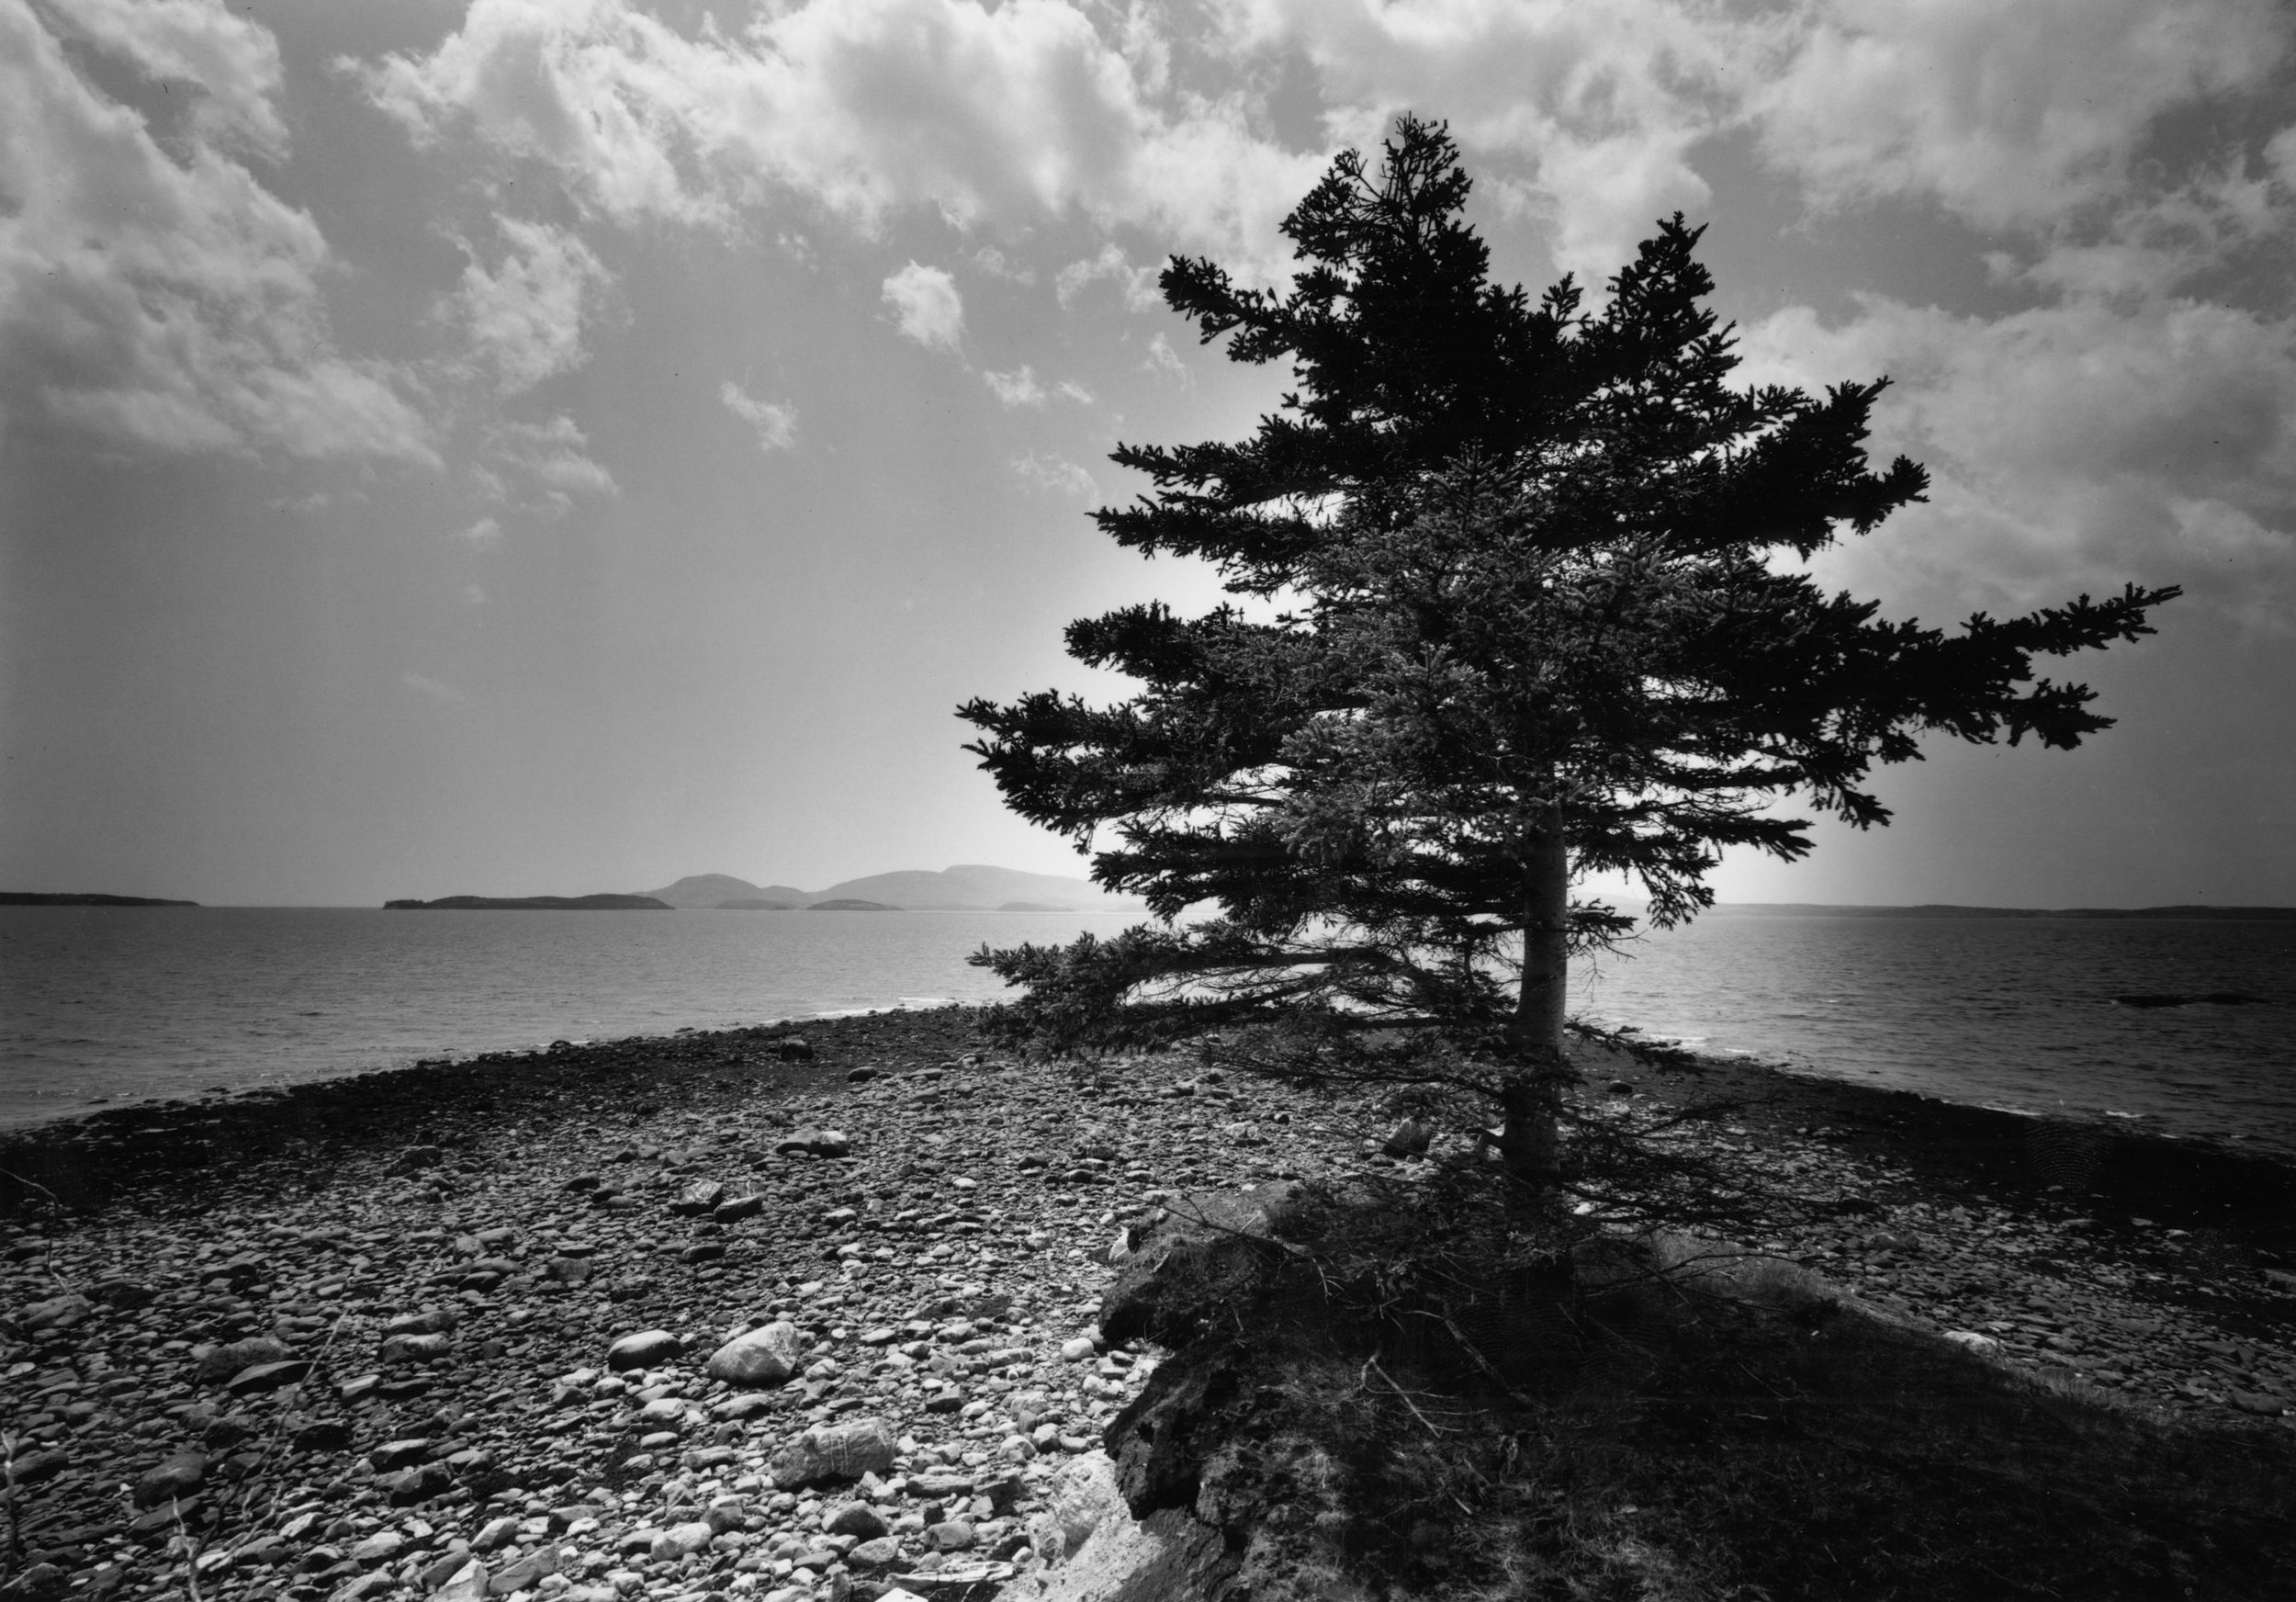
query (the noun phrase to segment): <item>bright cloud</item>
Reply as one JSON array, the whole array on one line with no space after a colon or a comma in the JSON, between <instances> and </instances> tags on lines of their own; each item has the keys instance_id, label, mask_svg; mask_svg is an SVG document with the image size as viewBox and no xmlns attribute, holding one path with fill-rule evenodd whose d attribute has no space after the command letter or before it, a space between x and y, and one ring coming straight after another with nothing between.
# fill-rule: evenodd
<instances>
[{"instance_id":1,"label":"bright cloud","mask_svg":"<svg viewBox=\"0 0 2296 1602\"><path fill-rule=\"evenodd\" d=\"M1616 0L1594 7L1570 0L1447 0L1439 5L1402 6L1380 0L1226 0L1219 8L1236 51L1295 50L1315 66L1329 107L1325 120L1334 138L1361 147L1374 146L1393 114L1405 108L1446 119L1469 152L1524 160L1529 172L1494 187L1551 224L1558 263L1599 283L1630 255L1657 216L1704 207L1711 193L1691 160L1696 144L1729 124L1733 85L1746 79L1766 34L1712 7L1654 0Z\"/></svg>"},{"instance_id":2,"label":"bright cloud","mask_svg":"<svg viewBox=\"0 0 2296 1602\"><path fill-rule=\"evenodd\" d=\"M1779 69L1749 99L1771 161L1801 175L1817 199L1836 204L1901 194L1933 198L1979 226L1996 228L2054 220L2120 190L2141 141L2162 111L2214 94L2254 87L2267 80L2290 49L2287 10L2248 0L1842 0L1804 14Z\"/></svg>"},{"instance_id":3,"label":"bright cloud","mask_svg":"<svg viewBox=\"0 0 2296 1602\"><path fill-rule=\"evenodd\" d=\"M921 265L913 260L883 282L883 301L895 310L901 333L927 347L957 350L962 338L963 316L962 299L951 275L942 269Z\"/></svg>"},{"instance_id":4,"label":"bright cloud","mask_svg":"<svg viewBox=\"0 0 2296 1602\"><path fill-rule=\"evenodd\" d=\"M212 143L245 149L273 160L285 158L288 136L273 103L283 78L276 39L264 28L208 0L74 0L72 5L49 10L54 25L106 54L130 63L142 78L187 90L191 102L188 113L197 133Z\"/></svg>"},{"instance_id":5,"label":"bright cloud","mask_svg":"<svg viewBox=\"0 0 2296 1602\"><path fill-rule=\"evenodd\" d=\"M183 85L191 111L166 137L82 73L50 25L21 0L0 0L0 424L42 418L112 444L168 452L283 452L300 457L393 457L436 465L430 430L379 365L349 360L334 348L320 288L331 254L312 219L269 193L232 151L283 153L286 135L271 102L280 73L270 34L203 0L175 0L129 8L111 1L70 8L69 36L123 71Z\"/></svg>"},{"instance_id":6,"label":"bright cloud","mask_svg":"<svg viewBox=\"0 0 2296 1602\"><path fill-rule=\"evenodd\" d=\"M590 456L588 437L568 415L559 414L542 423L505 423L490 431L481 461L471 469L484 490L495 500L513 501L522 488L535 498L520 503L551 517L569 512L577 496L613 496L620 491L609 471Z\"/></svg>"},{"instance_id":7,"label":"bright cloud","mask_svg":"<svg viewBox=\"0 0 2296 1602\"><path fill-rule=\"evenodd\" d=\"M485 515L460 532L459 537L478 547L485 548L499 544L503 536L503 530L498 519Z\"/></svg>"},{"instance_id":8,"label":"bright cloud","mask_svg":"<svg viewBox=\"0 0 2296 1602\"><path fill-rule=\"evenodd\" d=\"M1876 454L1902 452L1928 464L1936 481L1930 506L1909 510L1845 558L1951 605L2021 606L2055 599L2065 587L2176 582L2247 619L2296 625L2296 322L2192 300L2160 299L2130 310L2083 299L1990 322L1874 299L1853 321L1829 327L1805 308L1779 313L1748 333L1749 374L1810 384L1888 373L1896 384L1876 411Z\"/></svg>"},{"instance_id":9,"label":"bright cloud","mask_svg":"<svg viewBox=\"0 0 2296 1602\"><path fill-rule=\"evenodd\" d=\"M1030 367L1025 365L1010 372L985 371L982 374L985 382L1004 407L1009 409L1026 406L1042 406L1047 393L1035 378Z\"/></svg>"},{"instance_id":10,"label":"bright cloud","mask_svg":"<svg viewBox=\"0 0 2296 1602\"><path fill-rule=\"evenodd\" d=\"M1159 377L1173 379L1185 387L1192 383L1193 376L1187 364L1174 348L1165 333L1159 332L1153 335L1148 344L1146 356L1139 366L1141 369Z\"/></svg>"},{"instance_id":11,"label":"bright cloud","mask_svg":"<svg viewBox=\"0 0 2296 1602\"><path fill-rule=\"evenodd\" d=\"M753 426L761 450L768 452L793 448L795 437L796 413L792 406L760 400L728 379L721 386L720 400L727 409Z\"/></svg>"},{"instance_id":12,"label":"bright cloud","mask_svg":"<svg viewBox=\"0 0 2296 1602\"><path fill-rule=\"evenodd\" d=\"M609 279L598 258L579 238L565 230L505 217L497 221L509 248L499 266L491 271L475 257L467 265L453 305L453 319L465 330L478 358L492 368L503 391L512 394L581 366L587 355L582 341L585 306Z\"/></svg>"},{"instance_id":13,"label":"bright cloud","mask_svg":"<svg viewBox=\"0 0 2296 1602\"><path fill-rule=\"evenodd\" d=\"M1060 304L1065 309L1095 281L1111 279L1119 283L1127 306L1135 310L1149 310L1162 305L1156 267L1134 267L1123 249L1109 242L1094 256L1075 261L1063 267L1055 276L1055 292Z\"/></svg>"},{"instance_id":14,"label":"bright cloud","mask_svg":"<svg viewBox=\"0 0 2296 1602\"><path fill-rule=\"evenodd\" d=\"M929 205L963 227L1019 231L1048 215L1080 213L1108 223L1138 223L1196 246L1267 250L1277 221L1321 169L1320 156L1287 152L1262 132L1244 99L1166 91L1154 42L1135 27L1105 39L1084 7L1056 0L1018 0L992 8L962 0L819 0L775 8L737 36L708 26L691 37L614 0L475 0L459 28L427 56L394 56L361 70L373 100L426 144L465 129L503 153L550 163L583 206L626 224L650 218L720 224L769 190L793 191L871 231L896 206Z\"/></svg>"}]
</instances>

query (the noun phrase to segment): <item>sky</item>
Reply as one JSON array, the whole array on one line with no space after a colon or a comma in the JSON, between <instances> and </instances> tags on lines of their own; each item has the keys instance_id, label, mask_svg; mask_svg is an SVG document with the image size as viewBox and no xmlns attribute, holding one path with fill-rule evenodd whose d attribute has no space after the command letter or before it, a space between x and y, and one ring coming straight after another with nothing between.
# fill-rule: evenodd
<instances>
[{"instance_id":1,"label":"sky","mask_svg":"<svg viewBox=\"0 0 2296 1602\"><path fill-rule=\"evenodd\" d=\"M952 711L969 696L1124 688L1063 656L1065 622L1152 596L1197 611L1220 598L1205 570L1118 550L1086 515L1143 488L1109 450L1246 435L1288 375L1232 365L1160 303L1154 276L1176 251L1279 286L1292 265L1278 223L1343 148L1372 148L1400 110L1449 121L1501 280L1600 284L1675 209L1696 222L1750 382L1889 378L1873 448L1928 465L1931 498L1818 560L1821 578L1935 625L2141 584L2185 586L2151 639L2076 661L2119 725L2074 753L1936 742L1878 781L1896 823L1864 835L1826 824L1804 863L1730 858L1713 877L1723 899L2087 906L2296 900L2296 12L2250 0L782 0L756 6L580 0L389 0L353 6L183 0L0 0L0 886L281 904L639 889L705 871L811 887L872 872L972 862L1081 874L1072 848L1004 813Z\"/></svg>"}]
</instances>

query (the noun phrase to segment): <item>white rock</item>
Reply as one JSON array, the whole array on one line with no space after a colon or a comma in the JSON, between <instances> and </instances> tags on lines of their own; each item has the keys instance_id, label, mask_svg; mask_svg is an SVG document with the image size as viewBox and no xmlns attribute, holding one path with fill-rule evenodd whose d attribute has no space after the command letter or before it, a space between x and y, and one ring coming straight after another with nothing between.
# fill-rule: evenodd
<instances>
[{"instance_id":1,"label":"white rock","mask_svg":"<svg viewBox=\"0 0 2296 1602\"><path fill-rule=\"evenodd\" d=\"M1097 1349L1097 1343L1091 1336L1079 1335L1064 1342L1059 1350L1063 1361L1080 1362L1091 1359Z\"/></svg>"},{"instance_id":2,"label":"white rock","mask_svg":"<svg viewBox=\"0 0 2296 1602\"><path fill-rule=\"evenodd\" d=\"M2001 1349L2001 1344L1997 1338L1982 1333L1965 1330L1949 1330L1944 1333L1944 1338L1975 1352L1994 1353Z\"/></svg>"},{"instance_id":3,"label":"white rock","mask_svg":"<svg viewBox=\"0 0 2296 1602\"><path fill-rule=\"evenodd\" d=\"M796 1372L803 1340L793 1324L779 1320L728 1340L713 1354L705 1369L710 1377L730 1384L751 1386L770 1386L783 1383Z\"/></svg>"}]
</instances>

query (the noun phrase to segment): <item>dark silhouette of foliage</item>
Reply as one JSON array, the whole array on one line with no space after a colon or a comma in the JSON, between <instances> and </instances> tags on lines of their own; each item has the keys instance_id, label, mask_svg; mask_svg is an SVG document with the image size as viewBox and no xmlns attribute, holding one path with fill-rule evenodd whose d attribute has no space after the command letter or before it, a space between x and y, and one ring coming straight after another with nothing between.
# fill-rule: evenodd
<instances>
[{"instance_id":1,"label":"dark silhouette of foliage","mask_svg":"<svg viewBox=\"0 0 2296 1602\"><path fill-rule=\"evenodd\" d=\"M1568 955L1632 927L1610 906L1570 898L1574 881L1622 871L1648 890L1649 921L1670 927L1711 904L1704 878L1729 846L1795 859L1809 851L1808 822L1773 810L1795 794L1862 829L1888 821L1869 772L1918 757L1923 734L2068 748L2108 726L2087 686L2034 678L2032 661L2136 638L2174 589L2139 590L1946 630L1881 618L1879 603L1824 592L1795 562L1924 497L1924 470L1902 457L1874 472L1863 447L1881 379L1827 389L1732 389L1733 335L1709 310L1697 229L1664 220L1593 310L1568 277L1536 300L1489 281L1487 248L1461 218L1469 183L1445 128L1401 118L1377 170L1345 153L1283 225L1303 266L1288 292L1239 287L1211 262L1175 258L1161 278L1166 301L1238 362L1290 361L1298 386L1244 442L1119 448L1113 459L1149 477L1151 493L1094 516L1122 545L1212 561L1237 600L1192 619L1151 602L1070 626L1070 654L1139 681L1139 694L1110 707L1050 691L960 709L982 737L971 746L1016 812L1092 848L1098 884L1145 897L1160 921L1108 940L976 955L1024 992L1003 1023L1055 1046L1165 1038L1217 1025L1284 1025L1288 1063L1402 1052L1394 1077L1423 1070L1479 1086L1503 1105L1510 1169L1542 1185L1558 1179Z\"/></svg>"}]
</instances>

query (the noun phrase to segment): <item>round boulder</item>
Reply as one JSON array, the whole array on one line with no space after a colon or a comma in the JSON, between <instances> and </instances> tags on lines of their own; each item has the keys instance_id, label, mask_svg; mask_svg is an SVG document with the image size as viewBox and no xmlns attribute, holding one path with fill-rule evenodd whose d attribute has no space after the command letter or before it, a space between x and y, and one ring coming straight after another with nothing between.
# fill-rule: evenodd
<instances>
[{"instance_id":1,"label":"round boulder","mask_svg":"<svg viewBox=\"0 0 2296 1602\"><path fill-rule=\"evenodd\" d=\"M685 1350L682 1340L671 1331L650 1329L626 1335L614 1341L608 1348L605 1360L610 1371L622 1371L657 1367L674 1359Z\"/></svg>"}]
</instances>

